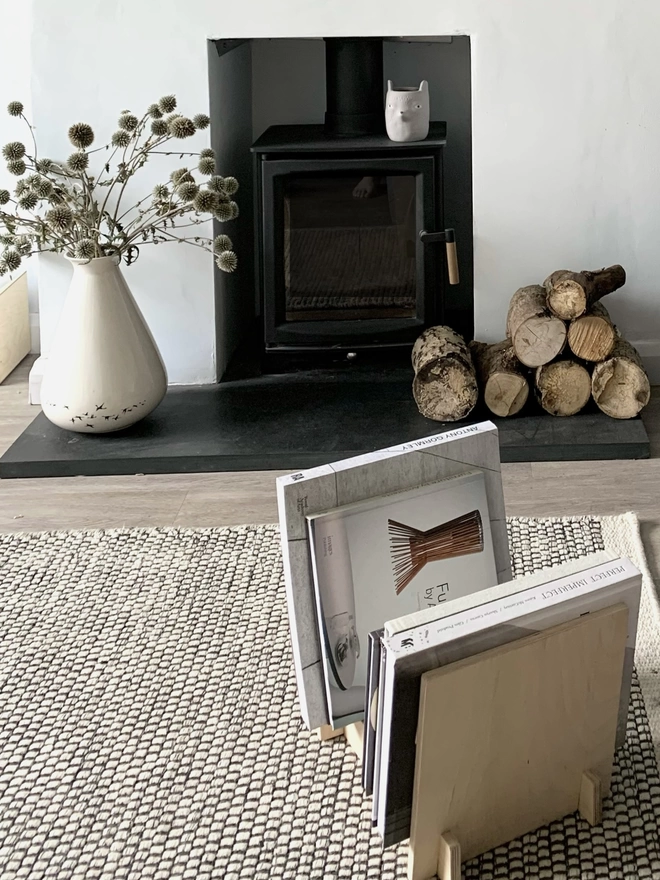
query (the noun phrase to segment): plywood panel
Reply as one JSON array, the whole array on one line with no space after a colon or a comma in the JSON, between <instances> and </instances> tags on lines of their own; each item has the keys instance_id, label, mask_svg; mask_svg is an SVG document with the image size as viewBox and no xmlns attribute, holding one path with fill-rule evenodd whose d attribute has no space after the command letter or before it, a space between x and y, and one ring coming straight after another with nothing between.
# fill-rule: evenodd
<instances>
[{"instance_id":1,"label":"plywood panel","mask_svg":"<svg viewBox=\"0 0 660 880\"><path fill-rule=\"evenodd\" d=\"M617 605L543 632L422 675L409 874L412 880L424 880L436 874L442 833L451 831L459 841L464 861L578 809L583 771L590 770L601 780L603 793L609 789L627 628L627 606Z\"/></svg>"},{"instance_id":2,"label":"plywood panel","mask_svg":"<svg viewBox=\"0 0 660 880\"><path fill-rule=\"evenodd\" d=\"M4 380L27 355L30 351L31 345L29 318L27 275L24 273L5 286L0 288L0 383Z\"/></svg>"}]
</instances>

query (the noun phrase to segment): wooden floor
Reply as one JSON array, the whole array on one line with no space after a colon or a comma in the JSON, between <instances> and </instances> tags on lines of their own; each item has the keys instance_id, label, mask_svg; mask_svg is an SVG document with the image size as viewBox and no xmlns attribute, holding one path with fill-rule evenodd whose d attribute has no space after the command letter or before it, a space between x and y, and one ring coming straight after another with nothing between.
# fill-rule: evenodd
<instances>
[{"instance_id":1,"label":"wooden floor","mask_svg":"<svg viewBox=\"0 0 660 880\"><path fill-rule=\"evenodd\" d=\"M274 522L277 518L274 481L279 472L262 472L0 480L0 531L167 526L209 526ZM651 442L651 460L642 461L521 463L502 465L507 514L523 516L556 516L621 513L632 510L639 514L643 524L643 535L653 570L660 557L660 387L655 390L643 417ZM39 412L28 403L27 378L32 359L28 358L0 386L0 451L1 455Z\"/></svg>"}]
</instances>

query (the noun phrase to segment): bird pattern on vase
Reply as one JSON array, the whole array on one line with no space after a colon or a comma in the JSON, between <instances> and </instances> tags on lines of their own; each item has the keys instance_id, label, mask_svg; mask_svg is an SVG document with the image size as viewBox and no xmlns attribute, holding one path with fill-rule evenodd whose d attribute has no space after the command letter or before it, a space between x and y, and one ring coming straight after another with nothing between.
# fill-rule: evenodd
<instances>
[{"instance_id":1,"label":"bird pattern on vase","mask_svg":"<svg viewBox=\"0 0 660 880\"><path fill-rule=\"evenodd\" d=\"M132 424L134 420L127 420L133 412L147 405L147 401L143 400L123 408L119 413L112 412L108 413L104 403L95 405L95 409L93 413L88 412L67 416L76 431L83 432L86 427L90 432L99 429L105 433L108 429L102 422L116 422L122 420L127 424L112 426L115 431ZM69 406L48 401L44 403L43 407L52 407L58 409L70 410ZM98 420L98 424L90 424L93 420Z\"/></svg>"}]
</instances>

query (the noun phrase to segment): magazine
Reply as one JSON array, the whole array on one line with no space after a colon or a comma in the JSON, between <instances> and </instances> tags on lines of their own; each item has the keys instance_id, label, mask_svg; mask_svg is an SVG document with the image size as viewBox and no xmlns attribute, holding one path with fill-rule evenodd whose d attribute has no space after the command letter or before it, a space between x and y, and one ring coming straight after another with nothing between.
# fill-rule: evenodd
<instances>
[{"instance_id":1,"label":"magazine","mask_svg":"<svg viewBox=\"0 0 660 880\"><path fill-rule=\"evenodd\" d=\"M317 600L312 569L308 517L394 493L412 490L473 471L483 473L496 570L495 583L510 580L511 572L500 468L498 431L491 422L481 422L430 436L405 441L399 445L276 478L285 586L294 665L303 720L310 730L331 723L321 637L318 623ZM388 615L394 617L420 607L414 604L389 611L363 633L380 627ZM415 592L417 579L401 587L401 596L408 602L408 595ZM394 517L404 527L416 524ZM366 643L359 646L364 660ZM440 601L443 592L436 591L435 598ZM429 528L445 521L440 517ZM389 543L384 556L389 559Z\"/></svg>"},{"instance_id":2,"label":"magazine","mask_svg":"<svg viewBox=\"0 0 660 880\"><path fill-rule=\"evenodd\" d=\"M368 634L381 627L388 618L433 607L498 583L484 476L481 471L469 471L464 474L402 492L378 497L308 517L311 558L330 724L336 728L364 717Z\"/></svg>"},{"instance_id":3,"label":"magazine","mask_svg":"<svg viewBox=\"0 0 660 880\"><path fill-rule=\"evenodd\" d=\"M364 736L362 770L362 784L366 794L371 795L373 791L376 736L377 706L378 696L378 684L380 676L381 652L381 641L383 634L383 629L369 633L368 641L367 670L367 684L365 696L364 719Z\"/></svg>"},{"instance_id":4,"label":"magazine","mask_svg":"<svg viewBox=\"0 0 660 880\"><path fill-rule=\"evenodd\" d=\"M415 744L419 707L419 684L422 673L577 618L581 615L624 602L629 608L628 632L622 682L617 740L620 744L624 735L630 691L642 575L628 559L612 559L610 554L596 554L597 564L590 556L578 561L574 571L567 573L565 566L561 577L538 582L539 574L488 590L468 601L453 602L436 611L436 619L412 628L400 627L393 635L383 635L381 677L379 685L381 711L376 723L380 742L377 801L377 826L386 846L397 843L409 837L414 782Z\"/></svg>"}]
</instances>

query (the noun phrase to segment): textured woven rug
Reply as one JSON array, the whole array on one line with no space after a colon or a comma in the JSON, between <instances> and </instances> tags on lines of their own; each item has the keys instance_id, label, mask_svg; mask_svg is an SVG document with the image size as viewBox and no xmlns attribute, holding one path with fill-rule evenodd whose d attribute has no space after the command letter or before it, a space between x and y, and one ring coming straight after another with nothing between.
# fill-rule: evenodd
<instances>
[{"instance_id":1,"label":"textured woven rug","mask_svg":"<svg viewBox=\"0 0 660 880\"><path fill-rule=\"evenodd\" d=\"M157 530L0 535L0 876L3 880L47 878L238 880L405 878L406 845L385 851L369 826L370 801L362 795L356 758L341 739L321 743L300 724L290 652L277 529L267 526L208 530ZM593 829L574 815L463 866L466 878L559 878L627 880L660 876L660 782L652 740L658 733L659 615L634 516L602 519L510 520L510 535L516 575L607 547L631 556L645 571L645 590L627 743L617 754L611 797L606 801L603 826Z\"/></svg>"}]
</instances>

